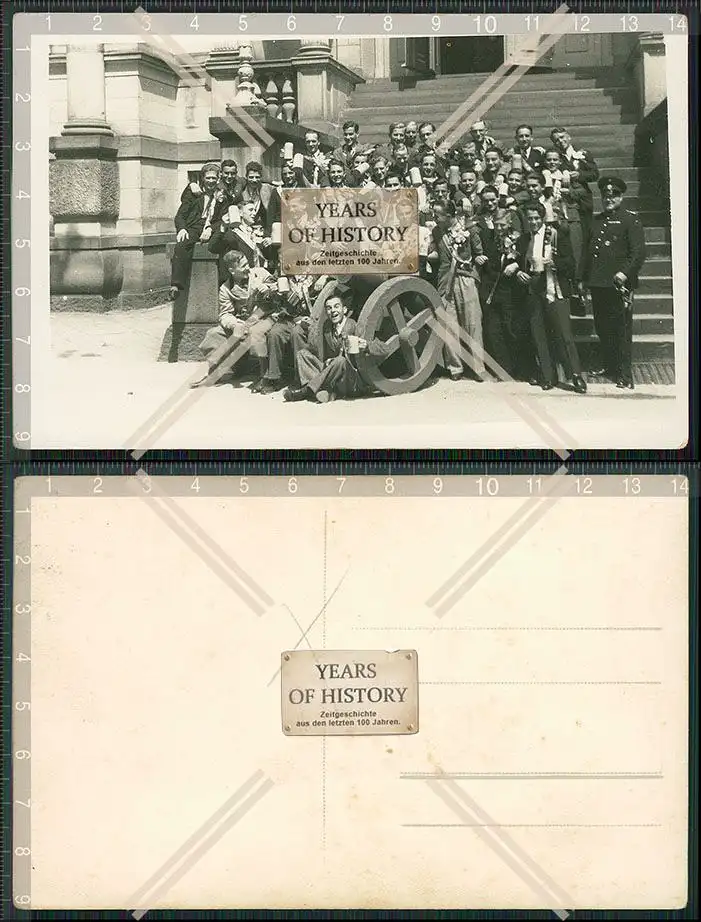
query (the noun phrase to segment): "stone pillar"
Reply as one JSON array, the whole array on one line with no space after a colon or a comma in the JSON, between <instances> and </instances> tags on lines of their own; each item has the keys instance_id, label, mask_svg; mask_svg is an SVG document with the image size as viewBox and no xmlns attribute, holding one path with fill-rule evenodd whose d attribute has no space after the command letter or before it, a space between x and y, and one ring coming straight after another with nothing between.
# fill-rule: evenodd
<instances>
[{"instance_id":1,"label":"stone pillar","mask_svg":"<svg viewBox=\"0 0 701 922\"><path fill-rule=\"evenodd\" d=\"M104 49L102 45L68 45L66 56L67 97L68 119L62 131L62 135L89 134L100 134L111 135L112 131L106 120Z\"/></svg>"},{"instance_id":2,"label":"stone pillar","mask_svg":"<svg viewBox=\"0 0 701 922\"><path fill-rule=\"evenodd\" d=\"M51 282L52 308L99 310L110 306L121 290L123 277L122 257L115 240L116 223L119 215L119 175L117 159L118 143L106 121L104 61L102 46L78 46L67 48L67 83L68 119L61 136L50 139L50 151L55 157L49 162L50 204L54 233L51 248Z\"/></svg>"},{"instance_id":3,"label":"stone pillar","mask_svg":"<svg viewBox=\"0 0 701 922\"><path fill-rule=\"evenodd\" d=\"M332 60L331 45L330 40L322 38L301 39L301 46L297 55L291 61L297 73L297 99L298 121L307 127L327 132L332 129L335 114L332 110L331 88L328 79L329 64Z\"/></svg>"},{"instance_id":4,"label":"stone pillar","mask_svg":"<svg viewBox=\"0 0 701 922\"><path fill-rule=\"evenodd\" d=\"M636 45L632 50L630 62L637 86L638 92L641 119L645 117L667 98L666 77L666 64L664 35L657 33L643 33L638 38Z\"/></svg>"}]
</instances>

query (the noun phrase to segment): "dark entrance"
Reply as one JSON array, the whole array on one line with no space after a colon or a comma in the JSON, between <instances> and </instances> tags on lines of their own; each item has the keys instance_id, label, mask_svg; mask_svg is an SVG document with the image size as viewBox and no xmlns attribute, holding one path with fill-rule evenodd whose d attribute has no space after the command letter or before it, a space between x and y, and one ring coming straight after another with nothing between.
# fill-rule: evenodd
<instances>
[{"instance_id":1,"label":"dark entrance","mask_svg":"<svg viewBox=\"0 0 701 922\"><path fill-rule=\"evenodd\" d=\"M503 37L456 37L439 40L439 48L440 74L449 75L475 73L491 73L498 69L504 62L504 42Z\"/></svg>"}]
</instances>

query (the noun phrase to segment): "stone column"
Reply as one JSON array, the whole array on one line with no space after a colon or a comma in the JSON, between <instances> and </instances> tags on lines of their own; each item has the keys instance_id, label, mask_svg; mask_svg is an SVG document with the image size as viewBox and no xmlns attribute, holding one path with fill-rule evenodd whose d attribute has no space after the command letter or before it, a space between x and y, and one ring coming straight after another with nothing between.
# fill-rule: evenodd
<instances>
[{"instance_id":1,"label":"stone column","mask_svg":"<svg viewBox=\"0 0 701 922\"><path fill-rule=\"evenodd\" d=\"M53 218L54 235L51 250L51 291L53 308L104 309L114 302L122 287L123 273L122 257L115 240L115 230L119 212L120 185L117 159L118 143L106 120L103 46L78 46L67 47L67 84L68 118L61 135L50 139L50 151L55 157L49 164L50 192L50 211Z\"/></svg>"},{"instance_id":2,"label":"stone column","mask_svg":"<svg viewBox=\"0 0 701 922\"><path fill-rule=\"evenodd\" d=\"M112 131L106 120L104 50L102 45L68 45L66 57L68 119L62 131L62 135L89 134L100 134L111 135Z\"/></svg>"},{"instance_id":3,"label":"stone column","mask_svg":"<svg viewBox=\"0 0 701 922\"><path fill-rule=\"evenodd\" d=\"M322 38L302 39L298 54L291 61L297 73L297 100L298 122L306 127L328 132L333 124L331 89L328 78L328 66L332 58L330 40Z\"/></svg>"},{"instance_id":4,"label":"stone column","mask_svg":"<svg viewBox=\"0 0 701 922\"><path fill-rule=\"evenodd\" d=\"M631 54L631 62L637 85L638 91L641 119L646 116L667 98L666 78L666 64L664 35L657 33L643 33L638 37L638 41Z\"/></svg>"}]
</instances>

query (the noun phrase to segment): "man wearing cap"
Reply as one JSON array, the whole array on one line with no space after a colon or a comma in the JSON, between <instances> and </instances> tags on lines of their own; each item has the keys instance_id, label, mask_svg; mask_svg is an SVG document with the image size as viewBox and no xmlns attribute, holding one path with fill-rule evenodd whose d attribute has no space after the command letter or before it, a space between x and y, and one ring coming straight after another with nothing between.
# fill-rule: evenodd
<instances>
[{"instance_id":1,"label":"man wearing cap","mask_svg":"<svg viewBox=\"0 0 701 922\"><path fill-rule=\"evenodd\" d=\"M603 367L593 374L604 375L617 383L617 387L633 389L632 368L632 293L637 286L639 273L645 260L645 247L644 230L638 216L622 207L623 194L627 191L625 182L618 177L601 177L598 183L602 198L603 211L594 216L591 237L584 259L582 275L584 285L590 292L596 333L599 340Z\"/></svg>"}]
</instances>

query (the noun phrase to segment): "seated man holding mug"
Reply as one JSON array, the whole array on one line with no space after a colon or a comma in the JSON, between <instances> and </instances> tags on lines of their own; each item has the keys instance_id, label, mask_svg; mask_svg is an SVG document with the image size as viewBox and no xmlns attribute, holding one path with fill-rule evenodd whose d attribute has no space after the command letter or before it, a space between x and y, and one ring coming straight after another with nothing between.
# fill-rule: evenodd
<instances>
[{"instance_id":1,"label":"seated man holding mug","mask_svg":"<svg viewBox=\"0 0 701 922\"><path fill-rule=\"evenodd\" d=\"M316 347L306 343L303 337L295 337L293 341L298 379L301 387L287 389L283 396L286 401L309 400L324 403L340 398L353 398L368 394L368 388L357 370L357 357L362 351L379 357L386 354L384 344L377 340L369 342L357 336L355 321L348 316L349 295L336 291L326 299L325 310L329 325Z\"/></svg>"}]
</instances>

